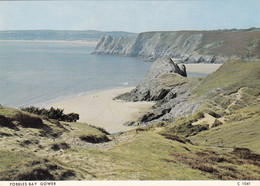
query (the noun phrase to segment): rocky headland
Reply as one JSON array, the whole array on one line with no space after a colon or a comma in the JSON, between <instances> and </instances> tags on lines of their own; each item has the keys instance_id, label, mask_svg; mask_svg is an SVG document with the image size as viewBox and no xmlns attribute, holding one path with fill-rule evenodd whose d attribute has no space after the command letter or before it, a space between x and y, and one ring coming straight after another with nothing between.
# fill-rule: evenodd
<instances>
[{"instance_id":1,"label":"rocky headland","mask_svg":"<svg viewBox=\"0 0 260 186\"><path fill-rule=\"evenodd\" d=\"M192 103L188 103L187 100L190 95L190 93L196 86L197 88L200 78L186 78L186 69L184 64L177 64L183 62L183 61L171 59L170 57L163 57L155 61L147 73L144 79L138 84L136 88L129 92L116 97L116 99L121 99L127 101L156 101L155 107L153 105L153 112L150 112L142 116L136 121L126 123L126 125L134 125L146 124L149 122L157 122L163 120L171 120L177 117L184 116L192 113L196 111L199 107L198 100Z\"/></svg>"},{"instance_id":2,"label":"rocky headland","mask_svg":"<svg viewBox=\"0 0 260 186\"><path fill-rule=\"evenodd\" d=\"M252 80L256 83L258 80L259 75L254 76L253 71L260 69L253 69L253 65L259 66L259 62L246 62L242 60L230 60L226 62L215 72L210 74L205 78L186 77L185 66L181 60L175 60L168 57L163 57L155 61L143 80L130 92L118 96L114 99L119 99L127 101L154 101L155 103L152 111L142 116L136 121L127 122L125 125L146 125L162 121L172 122L181 117L185 117L200 111L210 113L214 116L213 120L229 113L229 109L233 109L233 107L244 107L249 104L246 100L243 104L240 99L241 93L245 94L248 90L251 94L256 84L246 80L247 78ZM213 108L217 110L212 110L211 102L216 99ZM249 72L249 67L252 71L252 72ZM232 94L239 94L235 96Z\"/></svg>"},{"instance_id":3,"label":"rocky headland","mask_svg":"<svg viewBox=\"0 0 260 186\"><path fill-rule=\"evenodd\" d=\"M241 31L237 30L235 31L188 31L146 32L138 34L136 38L114 38L110 36L102 37L97 45L93 54L118 55L136 57L140 57L147 61L154 61L159 58L166 56L173 58L178 58L187 63L222 63L230 57L245 58L260 58L260 32L246 31Z\"/></svg>"},{"instance_id":4,"label":"rocky headland","mask_svg":"<svg viewBox=\"0 0 260 186\"><path fill-rule=\"evenodd\" d=\"M100 54L111 54L135 56L156 60L138 86L131 91L118 96L114 99L134 102L143 101L156 102L151 111L143 115L136 120L124 124L137 126L126 131L111 134L104 129L85 123L60 121L44 115L36 115L0 105L0 180L210 180L259 180L260 144L258 143L260 134L260 60L226 59L230 56L249 58L259 58L259 33L211 31L211 32L185 31L181 32L156 32L139 34L136 39L114 39L108 36L102 38L97 47L95 53ZM203 78L194 78L187 77L186 70L184 63L191 62L224 62L216 71ZM114 118L120 115L112 113ZM88 107L94 108L90 103ZM110 110L112 105L108 103ZM92 96L91 100L97 99ZM100 115L96 117L105 118ZM121 106L118 111L122 110Z\"/></svg>"}]
</instances>

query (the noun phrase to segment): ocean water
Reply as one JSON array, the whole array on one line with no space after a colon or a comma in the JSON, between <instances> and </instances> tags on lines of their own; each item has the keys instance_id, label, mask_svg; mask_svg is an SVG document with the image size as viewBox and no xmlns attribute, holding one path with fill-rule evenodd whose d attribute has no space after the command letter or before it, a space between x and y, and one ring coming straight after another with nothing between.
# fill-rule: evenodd
<instances>
[{"instance_id":1,"label":"ocean water","mask_svg":"<svg viewBox=\"0 0 260 186\"><path fill-rule=\"evenodd\" d=\"M90 55L94 48L87 45L77 43L39 42L18 42L16 41L8 42L0 41L0 104L5 106L18 107L33 105L42 105L42 103L46 103L59 98L71 97L87 93L108 89L115 88L136 86L141 81L152 64L149 62L142 62L142 60L137 58L114 56ZM194 76L201 76L198 74L190 74Z\"/></svg>"}]
</instances>

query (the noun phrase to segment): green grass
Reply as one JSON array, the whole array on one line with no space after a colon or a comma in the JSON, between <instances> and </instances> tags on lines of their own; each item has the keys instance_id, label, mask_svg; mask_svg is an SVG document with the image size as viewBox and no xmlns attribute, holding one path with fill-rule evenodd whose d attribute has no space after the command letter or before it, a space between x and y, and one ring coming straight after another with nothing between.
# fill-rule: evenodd
<instances>
[{"instance_id":1,"label":"green grass","mask_svg":"<svg viewBox=\"0 0 260 186\"><path fill-rule=\"evenodd\" d=\"M84 158L87 160L92 160L86 162L87 164L83 165L82 168L88 169L91 174L95 175L96 179L101 180L105 179L127 180L131 179L138 180L184 180L205 179L209 178L198 170L194 170L183 164L179 163L168 162L166 159L170 158L169 153L176 151L186 152L187 151L183 148L184 144L175 141L169 140L162 136L153 132L143 132L130 140L122 143L107 151L101 151L85 149L71 149L65 152L74 156L79 156L78 159ZM72 159L69 162L74 165L83 164ZM190 145L185 145L191 149L196 149L197 148Z\"/></svg>"},{"instance_id":2,"label":"green grass","mask_svg":"<svg viewBox=\"0 0 260 186\"><path fill-rule=\"evenodd\" d=\"M86 170L80 170L79 166L67 165L63 161L59 161L54 157L61 156L60 152L70 147L70 143L67 147L67 140L74 137L79 139L80 135L90 135L102 139L106 137L105 133L101 132L101 130L82 123L61 122L54 120L44 118L42 127L38 128L30 127L24 127L20 125L17 125L16 116L18 110L1 106L1 117L10 119L7 121L16 126L16 128L12 128L4 124L0 128L1 147L0 152L0 180L45 180L88 179L92 177ZM33 117L33 115L22 112L20 113ZM0 121L4 122L5 120Z\"/></svg>"},{"instance_id":3,"label":"green grass","mask_svg":"<svg viewBox=\"0 0 260 186\"><path fill-rule=\"evenodd\" d=\"M253 58L253 57L257 56L256 48L258 47L260 43L260 39L254 39L247 47L245 52L244 53L245 57L249 58Z\"/></svg>"},{"instance_id":4,"label":"green grass","mask_svg":"<svg viewBox=\"0 0 260 186\"><path fill-rule=\"evenodd\" d=\"M260 136L260 112L260 61L229 60L225 63L215 72L211 74L201 81L198 87L193 90L193 95L190 100L201 99L201 107L196 113L183 118L179 118L174 122L169 124L164 128L164 132L175 133L188 137L193 142L201 145L215 147L219 146L231 148L236 147L244 147L248 148L254 152L260 153L260 146L257 142ZM193 123L203 118L204 113L207 113L214 117L218 123L223 123L207 130L200 130L193 125Z\"/></svg>"},{"instance_id":5,"label":"green grass","mask_svg":"<svg viewBox=\"0 0 260 186\"><path fill-rule=\"evenodd\" d=\"M164 74L159 77L159 81L161 84L163 88L170 88L176 86L181 85L187 82L188 80L188 78L186 78L178 74L173 74L173 73L171 74Z\"/></svg>"},{"instance_id":6,"label":"green grass","mask_svg":"<svg viewBox=\"0 0 260 186\"><path fill-rule=\"evenodd\" d=\"M217 71L210 74L205 78L203 80L199 86L191 93L194 94L193 100L201 96L207 96L211 98L219 94L219 93L224 94L229 94L237 90L242 87L256 88L260 88L260 61L245 61L240 59L238 60L230 60L224 63Z\"/></svg>"},{"instance_id":7,"label":"green grass","mask_svg":"<svg viewBox=\"0 0 260 186\"><path fill-rule=\"evenodd\" d=\"M226 120L223 125L218 126L207 131L203 131L196 135L190 138L192 142L198 143L202 145L216 146L235 147L235 146L240 147L250 148L253 152L260 153L260 144L256 142L259 141L260 135L260 105L255 105L255 106L243 108L244 109L234 111L228 115L227 114Z\"/></svg>"},{"instance_id":8,"label":"green grass","mask_svg":"<svg viewBox=\"0 0 260 186\"><path fill-rule=\"evenodd\" d=\"M118 145L107 151L103 151L80 148L70 149L65 151L66 156L68 156L67 161L72 167L76 167L80 165L82 171L88 171L89 174L93 176L92 179L103 180L206 180L212 180L221 179L225 180L248 179L259 179L259 174L257 173L259 170L257 162L250 160L241 158L232 153L233 148L212 147L197 145L193 145L189 143L184 144L179 142L174 139L169 139L153 131L143 131L133 136L132 139ZM134 133L129 132L123 135L130 135Z\"/></svg>"},{"instance_id":9,"label":"green grass","mask_svg":"<svg viewBox=\"0 0 260 186\"><path fill-rule=\"evenodd\" d=\"M16 113L17 115L18 110L16 109L14 109L9 107L1 106L0 104L0 115L4 115L4 116L12 118L10 117L13 117Z\"/></svg>"},{"instance_id":10,"label":"green grass","mask_svg":"<svg viewBox=\"0 0 260 186\"><path fill-rule=\"evenodd\" d=\"M259 142L260 132L260 61L230 60L221 66L218 70L202 80L198 79L188 79L177 75L165 74L159 78L160 84L165 88L170 88L185 83L189 86L195 83L201 82L194 90L192 100L198 99L202 102L200 109L186 117L179 118L173 122L160 122L148 125L137 131L133 130L126 132L119 136L110 136L113 142L94 144L79 140L81 136L103 139L109 135L103 130L83 123L60 122L43 118L44 128L24 128L20 126L18 131L7 127L0 127L1 148L0 153L0 180L14 180L34 178L41 175L42 171L48 176L43 179L74 179L97 180L179 180L252 179L259 179L259 158L260 148ZM206 130L201 130L208 124L192 125L196 122L206 118L206 113L215 118L215 126ZM18 110L0 106L0 114L13 119ZM234 151L235 147L250 149L255 160L242 156ZM51 149L54 145L66 146L55 150ZM28 141L33 143L25 145Z\"/></svg>"},{"instance_id":11,"label":"green grass","mask_svg":"<svg viewBox=\"0 0 260 186\"><path fill-rule=\"evenodd\" d=\"M0 180L42 180L42 178L49 179L58 180L63 179L67 179L73 174L73 170L70 170L66 165L61 163L57 159L52 159L52 160L36 156L31 153L21 152L12 152L5 150L0 150Z\"/></svg>"},{"instance_id":12,"label":"green grass","mask_svg":"<svg viewBox=\"0 0 260 186\"><path fill-rule=\"evenodd\" d=\"M219 41L217 42L216 42L206 45L201 48L200 48L196 51L200 54L205 55L215 55L216 53L211 51L211 49L218 48L216 47L221 47L223 45L223 41Z\"/></svg>"},{"instance_id":13,"label":"green grass","mask_svg":"<svg viewBox=\"0 0 260 186\"><path fill-rule=\"evenodd\" d=\"M105 133L101 132L100 130L85 123L75 122L60 122L64 125L65 124L70 126L74 128L76 130L71 131L70 134L70 135L77 136L86 135L90 135L90 134L98 137L99 138L103 137L104 135L105 137Z\"/></svg>"}]
</instances>

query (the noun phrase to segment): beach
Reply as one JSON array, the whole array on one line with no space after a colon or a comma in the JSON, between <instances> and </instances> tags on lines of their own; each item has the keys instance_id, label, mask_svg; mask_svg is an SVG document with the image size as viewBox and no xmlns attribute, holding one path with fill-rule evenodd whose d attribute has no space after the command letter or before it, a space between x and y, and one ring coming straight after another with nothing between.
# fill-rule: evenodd
<instances>
[{"instance_id":1,"label":"beach","mask_svg":"<svg viewBox=\"0 0 260 186\"><path fill-rule=\"evenodd\" d=\"M126 88L115 89L103 91L97 93L84 95L63 101L51 104L46 107L48 108L52 106L56 108L64 108L64 112L67 113L74 112L79 114L80 118L79 122L83 122L89 124L101 127L105 129L111 133L114 133L129 130L131 129L131 127L122 125L125 123L130 121L134 121L139 118L143 114L148 112L154 104L154 102L127 102L120 100L112 100L115 96L131 91L134 87Z\"/></svg>"},{"instance_id":2,"label":"beach","mask_svg":"<svg viewBox=\"0 0 260 186\"><path fill-rule=\"evenodd\" d=\"M123 125L124 123L137 120L141 116L146 113L150 111L155 102L127 102L120 100L114 100L115 97L121 94L131 91L135 87L129 87L127 88L119 88L108 90L103 91L91 94L85 94L72 98L63 101L59 101L54 103L50 103L44 107L48 108L52 107L65 109L64 110L65 113L69 113L74 112L79 114L80 116L79 122L81 122L101 127L112 133L130 130L132 127L127 126ZM208 74L218 69L221 64L186 64L187 68L187 72L193 72L205 74Z\"/></svg>"},{"instance_id":3,"label":"beach","mask_svg":"<svg viewBox=\"0 0 260 186\"><path fill-rule=\"evenodd\" d=\"M185 64L186 68L186 71L191 73L195 73L208 74L213 72L217 70L222 64L217 64L201 63L198 63L194 64Z\"/></svg>"}]
</instances>

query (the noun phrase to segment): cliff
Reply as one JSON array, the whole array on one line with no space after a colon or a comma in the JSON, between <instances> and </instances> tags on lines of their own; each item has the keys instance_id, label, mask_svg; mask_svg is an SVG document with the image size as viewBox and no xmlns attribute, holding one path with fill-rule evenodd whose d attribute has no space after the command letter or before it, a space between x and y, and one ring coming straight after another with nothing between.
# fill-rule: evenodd
<instances>
[{"instance_id":1,"label":"cliff","mask_svg":"<svg viewBox=\"0 0 260 186\"><path fill-rule=\"evenodd\" d=\"M125 125L134 125L147 124L147 122L152 122L160 120L170 120L181 116L185 116L192 113L199 108L198 101L191 102L187 102L192 90L197 87L199 82L199 78L186 78L185 64L180 66L176 63L182 63L183 61L171 59L170 57L164 57L156 60L151 67L142 81L130 92L118 96L114 99L119 99L127 101L156 101L156 105L153 107L153 111L140 117L137 122L130 122Z\"/></svg>"},{"instance_id":2,"label":"cliff","mask_svg":"<svg viewBox=\"0 0 260 186\"><path fill-rule=\"evenodd\" d=\"M173 74L179 77L179 79L185 79L186 75L185 67L182 63L181 67L177 64L177 60L173 60L169 57L165 57L163 58L157 59L153 64L147 73L144 79L139 83L137 87L130 92L117 97L119 99L123 99L127 101L156 101L162 99L170 91L170 88L166 86L163 86L163 81L166 80L160 77L164 74Z\"/></svg>"},{"instance_id":3,"label":"cliff","mask_svg":"<svg viewBox=\"0 0 260 186\"><path fill-rule=\"evenodd\" d=\"M182 58L180 59L186 62L197 63L203 62L208 63L223 63L228 57L251 58L260 58L260 31L250 32L240 32L238 31L234 32L212 31L170 31L168 32L147 32L138 34L136 38L113 38L110 36L106 36L101 38L93 53L94 54L119 55L145 58L145 60L152 61L164 56L169 56L173 58Z\"/></svg>"},{"instance_id":4,"label":"cliff","mask_svg":"<svg viewBox=\"0 0 260 186\"><path fill-rule=\"evenodd\" d=\"M142 84L148 83L145 90L150 91L150 95L142 99L137 93L145 87L137 87L135 92L131 92L132 100L152 100L157 102L152 112L141 117L137 124L146 124L122 133L110 134L101 128L92 126L85 123L71 122L64 122L52 119L45 116L38 116L15 109L5 107L0 105L0 181L27 180L121 180L252 180L259 180L260 145L259 141L260 129L259 121L260 115L260 61L228 60L216 71L203 79L192 78L181 76L182 70L172 59L165 57L156 61L146 76Z\"/></svg>"},{"instance_id":5,"label":"cliff","mask_svg":"<svg viewBox=\"0 0 260 186\"><path fill-rule=\"evenodd\" d=\"M243 108L252 104L254 104L254 101L259 94L255 93L256 89L259 93L259 61L245 61L240 59L227 61L215 72L208 75L205 79L184 77L179 74L181 74L178 70L178 65L168 65L173 64L178 60L173 60L170 58L165 57L156 60L151 67L142 82L140 82L136 88L130 92L118 96L116 99L121 99L127 101L157 101L151 112L142 116L136 121L126 123L126 125L138 125L142 124L146 125L151 122L166 121L173 121L180 117L185 117L198 111L205 112L205 110L215 116L224 116L239 108ZM241 97L252 96L250 101Z\"/></svg>"}]
</instances>

